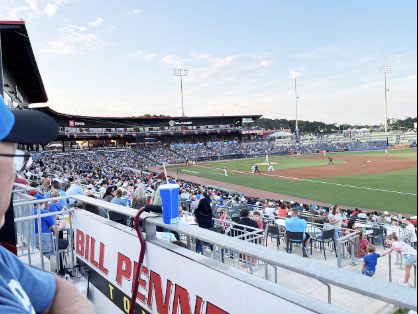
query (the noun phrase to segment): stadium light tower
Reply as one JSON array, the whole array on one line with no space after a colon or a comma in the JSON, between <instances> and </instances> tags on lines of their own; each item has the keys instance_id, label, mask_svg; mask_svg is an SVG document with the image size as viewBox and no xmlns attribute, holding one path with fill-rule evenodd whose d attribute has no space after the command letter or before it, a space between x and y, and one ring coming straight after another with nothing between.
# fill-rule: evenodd
<instances>
[{"instance_id":1,"label":"stadium light tower","mask_svg":"<svg viewBox=\"0 0 418 314\"><path fill-rule=\"evenodd\" d=\"M384 120L385 133L389 132L388 131L388 108L387 93L389 90L387 87L387 75L391 73L392 71L392 67L390 66L386 66L381 68L380 67L380 72L384 74L385 84L385 122Z\"/></svg>"},{"instance_id":2,"label":"stadium light tower","mask_svg":"<svg viewBox=\"0 0 418 314\"><path fill-rule=\"evenodd\" d=\"M296 109L296 140L299 141L299 129L298 112L298 101L299 97L297 91L297 78L302 74L299 72L295 71L291 71L291 75L293 76L294 80L295 87L294 88L295 93Z\"/></svg>"},{"instance_id":3,"label":"stadium light tower","mask_svg":"<svg viewBox=\"0 0 418 314\"><path fill-rule=\"evenodd\" d=\"M183 85L183 77L189 76L188 75L188 70L183 69L179 68L180 69L173 69L173 75L177 77L180 77L181 89L182 107L182 117L185 117L184 102Z\"/></svg>"}]
</instances>

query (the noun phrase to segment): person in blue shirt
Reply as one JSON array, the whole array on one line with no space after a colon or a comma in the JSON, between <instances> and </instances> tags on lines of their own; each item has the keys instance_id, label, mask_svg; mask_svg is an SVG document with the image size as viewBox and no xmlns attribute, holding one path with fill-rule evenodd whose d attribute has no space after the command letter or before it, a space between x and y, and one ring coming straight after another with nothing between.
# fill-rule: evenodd
<instances>
[{"instance_id":1,"label":"person in blue shirt","mask_svg":"<svg viewBox=\"0 0 418 314\"><path fill-rule=\"evenodd\" d=\"M293 232L304 233L304 241L305 253L307 257L308 255L308 248L310 244L311 239L310 235L306 232L307 226L307 222L304 220L299 218L298 216L299 212L298 210L294 208L291 212L291 218L286 219L285 223L286 229L286 231Z\"/></svg>"},{"instance_id":2,"label":"person in blue shirt","mask_svg":"<svg viewBox=\"0 0 418 314\"><path fill-rule=\"evenodd\" d=\"M42 217L41 220L41 233L46 233L55 232L54 216L48 216L46 217ZM50 213L50 211L46 211L45 209L46 203L41 203L40 205L39 203L39 208L38 207L34 207L34 215L37 215L39 210L41 215ZM58 249L67 249L69 244L69 241L64 239L58 239ZM57 232L61 231L65 226L65 223L61 221L57 221ZM35 227L35 233L38 234L38 219L34 219Z\"/></svg>"},{"instance_id":3,"label":"person in blue shirt","mask_svg":"<svg viewBox=\"0 0 418 314\"><path fill-rule=\"evenodd\" d=\"M56 191L59 193L59 197L64 197L67 195L66 192L63 191L62 188L61 184L57 181L53 181L51 184L51 186L52 190L47 193L46 198L51 198L51 192L55 190ZM62 209L63 208L66 206L66 200L60 200L59 203Z\"/></svg>"},{"instance_id":4,"label":"person in blue shirt","mask_svg":"<svg viewBox=\"0 0 418 314\"><path fill-rule=\"evenodd\" d=\"M111 203L123 206L128 206L128 201L122 198L123 194L122 190L118 189L116 192L116 197L112 199Z\"/></svg>"},{"instance_id":5,"label":"person in blue shirt","mask_svg":"<svg viewBox=\"0 0 418 314\"><path fill-rule=\"evenodd\" d=\"M52 202L49 206L49 212L58 212L62 210L62 209L61 205L57 202Z\"/></svg>"},{"instance_id":6,"label":"person in blue shirt","mask_svg":"<svg viewBox=\"0 0 418 314\"><path fill-rule=\"evenodd\" d=\"M364 257L363 261L363 265L362 274L369 277L373 277L375 275L376 271L377 262L381 255L376 253L376 247L372 245L368 245L367 250L368 254Z\"/></svg>"},{"instance_id":7,"label":"person in blue shirt","mask_svg":"<svg viewBox=\"0 0 418 314\"><path fill-rule=\"evenodd\" d=\"M113 198L111 202L112 203L117 205L126 206L124 207L128 206L128 202L122 198L123 194L122 190L118 189L116 192L116 197ZM127 216L123 215L122 214L110 211L109 214L109 219L113 221L120 222L118 223L126 224L127 220Z\"/></svg>"},{"instance_id":8,"label":"person in blue shirt","mask_svg":"<svg viewBox=\"0 0 418 314\"><path fill-rule=\"evenodd\" d=\"M63 208L63 207L60 202L61 201L52 201L49 206L49 212L58 212L62 210ZM60 197L60 193L57 190L53 190L50 194L50 198L53 198ZM47 198L49 198L48 196Z\"/></svg>"},{"instance_id":9,"label":"person in blue shirt","mask_svg":"<svg viewBox=\"0 0 418 314\"><path fill-rule=\"evenodd\" d=\"M31 314L35 313L70 314L75 313L94 314L94 309L86 298L79 293L74 285L49 273L45 273L27 266L9 251L0 246L0 313L26 313ZM15 177L15 173L25 170L27 163L22 152L17 152L17 143L26 144L36 144L47 143L54 140L58 135L58 129L56 123L49 117L41 112L22 110L11 112L4 103L0 94L0 229L4 226L5 215L10 203Z\"/></svg>"}]
</instances>

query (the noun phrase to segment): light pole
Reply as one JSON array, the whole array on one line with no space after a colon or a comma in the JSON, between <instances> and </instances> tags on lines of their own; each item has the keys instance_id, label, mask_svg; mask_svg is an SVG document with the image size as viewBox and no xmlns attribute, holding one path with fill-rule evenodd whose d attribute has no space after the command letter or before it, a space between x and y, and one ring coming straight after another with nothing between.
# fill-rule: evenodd
<instances>
[{"instance_id":1,"label":"light pole","mask_svg":"<svg viewBox=\"0 0 418 314\"><path fill-rule=\"evenodd\" d=\"M387 87L387 74L390 74L392 70L392 67L390 66L386 66L381 68L380 67L380 72L384 74L385 84L385 123L384 121L385 133L389 132L388 131L388 108L387 93L389 90Z\"/></svg>"},{"instance_id":2,"label":"light pole","mask_svg":"<svg viewBox=\"0 0 418 314\"><path fill-rule=\"evenodd\" d=\"M173 75L177 77L180 77L181 87L182 108L182 117L185 117L184 102L183 85L183 77L189 76L188 75L188 70L183 69L179 68L180 69L173 69Z\"/></svg>"},{"instance_id":3,"label":"light pole","mask_svg":"<svg viewBox=\"0 0 418 314\"><path fill-rule=\"evenodd\" d=\"M302 73L295 71L291 71L291 75L293 76L294 80L295 102L296 100L296 140L299 141L299 130L298 113L298 99L299 99L297 91L297 79L300 75Z\"/></svg>"}]
</instances>

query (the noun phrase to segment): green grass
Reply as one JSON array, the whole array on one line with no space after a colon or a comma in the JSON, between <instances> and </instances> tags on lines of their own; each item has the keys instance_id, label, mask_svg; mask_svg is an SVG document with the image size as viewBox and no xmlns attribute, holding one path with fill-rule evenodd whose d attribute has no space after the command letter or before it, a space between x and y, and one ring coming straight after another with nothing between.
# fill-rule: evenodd
<instances>
[{"instance_id":1,"label":"green grass","mask_svg":"<svg viewBox=\"0 0 418 314\"><path fill-rule=\"evenodd\" d=\"M264 159L257 160L247 160L204 164L214 169L200 168L192 168L174 167L182 170L183 173L215 180L282 194L309 199L315 201L339 204L339 205L414 214L417 212L417 196L364 189L360 187L417 194L417 168L367 175L327 178L316 179L309 181L292 181L276 178L230 173L230 177L225 177L222 170L218 170L214 168L222 169L226 164L230 170L249 171L252 165L256 163L265 163ZM279 169L284 169L317 166L323 164L311 163L311 160L292 158L272 158L274 162L279 161ZM409 158L417 160L417 149L389 151L389 157ZM345 154L352 155L384 156L384 152L357 152ZM359 188L335 185L336 184L354 186ZM327 164L327 161L313 160ZM325 182L333 184L324 184L319 182ZM188 173L183 171L192 171Z\"/></svg>"},{"instance_id":2,"label":"green grass","mask_svg":"<svg viewBox=\"0 0 418 314\"><path fill-rule=\"evenodd\" d=\"M275 170L296 169L294 168L310 167L323 166L328 165L328 161L325 157L324 160L318 160L295 158L291 158L276 157L274 158L270 158L270 160L273 164ZM259 159L227 161L211 163L205 163L201 165L213 168L223 168L227 166L229 170L234 170L239 171L250 172L252 167L257 164L265 164L265 158L259 158ZM262 171L267 171L269 167L268 165L260 165L259 168ZM335 164L342 163L346 163L343 161L334 161Z\"/></svg>"},{"instance_id":3,"label":"green grass","mask_svg":"<svg viewBox=\"0 0 418 314\"><path fill-rule=\"evenodd\" d=\"M389 150L388 152L388 156L391 157L408 158L417 160L417 149L404 149L400 150ZM385 156L385 152L383 151L369 151L367 152L346 152L342 154L344 155L348 155L367 156ZM333 155L342 155L338 153L333 153L335 154L330 154Z\"/></svg>"}]
</instances>

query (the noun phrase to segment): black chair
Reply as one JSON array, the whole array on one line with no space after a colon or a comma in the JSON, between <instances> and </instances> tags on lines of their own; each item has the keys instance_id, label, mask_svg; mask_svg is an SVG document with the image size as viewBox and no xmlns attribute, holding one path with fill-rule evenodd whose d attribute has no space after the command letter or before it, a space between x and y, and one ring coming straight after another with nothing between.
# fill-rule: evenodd
<instances>
[{"instance_id":1,"label":"black chair","mask_svg":"<svg viewBox=\"0 0 418 314\"><path fill-rule=\"evenodd\" d=\"M382 241L383 247L386 248L385 241L385 229L381 228L373 228L372 231L372 233L368 235L367 236L368 241L372 243L374 245L376 244L376 240L378 239Z\"/></svg>"},{"instance_id":2,"label":"black chair","mask_svg":"<svg viewBox=\"0 0 418 314\"><path fill-rule=\"evenodd\" d=\"M276 221L275 219L269 219L267 222L268 225L271 226L276 226L275 220Z\"/></svg>"},{"instance_id":3,"label":"black chair","mask_svg":"<svg viewBox=\"0 0 418 314\"><path fill-rule=\"evenodd\" d=\"M365 224L368 222L368 219L364 218L359 218L357 217L356 221L360 223Z\"/></svg>"},{"instance_id":4,"label":"black chair","mask_svg":"<svg viewBox=\"0 0 418 314\"><path fill-rule=\"evenodd\" d=\"M239 218L240 214L240 211L232 210L228 210L228 215L232 217L234 216L238 216Z\"/></svg>"},{"instance_id":5,"label":"black chair","mask_svg":"<svg viewBox=\"0 0 418 314\"><path fill-rule=\"evenodd\" d=\"M279 249L280 243L280 239L279 230L278 226L274 226L268 225L266 237L266 248L268 244L268 237L272 238L271 239L271 240L276 239L277 241L277 246Z\"/></svg>"},{"instance_id":6,"label":"black chair","mask_svg":"<svg viewBox=\"0 0 418 314\"><path fill-rule=\"evenodd\" d=\"M127 216L115 212L109 211L109 220L125 225L127 225Z\"/></svg>"},{"instance_id":7,"label":"black chair","mask_svg":"<svg viewBox=\"0 0 418 314\"><path fill-rule=\"evenodd\" d=\"M240 217L238 216L234 216L231 218L232 222L237 223L241 222L240 221Z\"/></svg>"},{"instance_id":8,"label":"black chair","mask_svg":"<svg viewBox=\"0 0 418 314\"><path fill-rule=\"evenodd\" d=\"M320 243L320 250L323 250L325 261L326 259L326 254L325 245L328 244L333 243L335 251L336 251L336 247L335 238L335 229L331 229L329 230L324 230L321 236L312 238L312 242L315 241L315 242ZM312 243L311 244L311 256L312 254ZM337 256L337 252L336 252L336 256Z\"/></svg>"},{"instance_id":9,"label":"black chair","mask_svg":"<svg viewBox=\"0 0 418 314\"><path fill-rule=\"evenodd\" d=\"M305 251L304 238L304 233L302 232L291 232L287 231L286 234L286 245L287 253L291 253L293 248L293 243L297 243L301 244L303 255L303 257L308 257Z\"/></svg>"},{"instance_id":10,"label":"black chair","mask_svg":"<svg viewBox=\"0 0 418 314\"><path fill-rule=\"evenodd\" d=\"M268 224L268 220L271 218L267 215L263 215L263 222L267 224Z\"/></svg>"}]
</instances>

